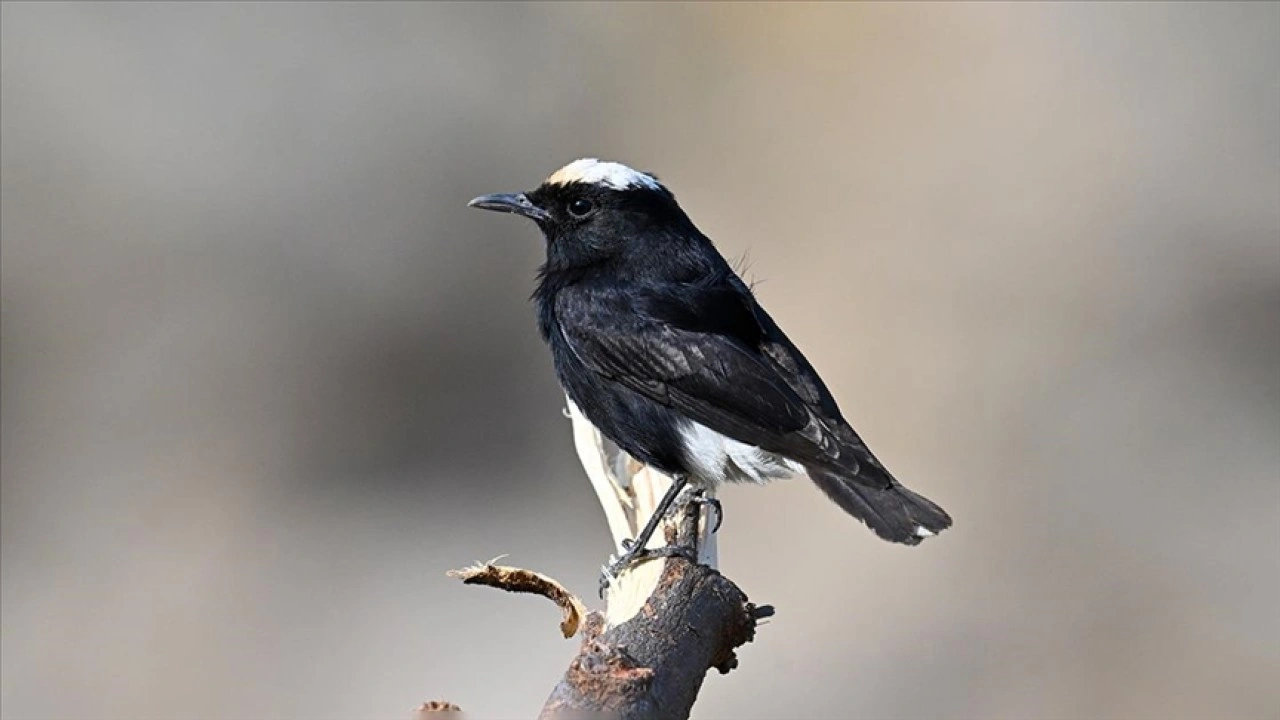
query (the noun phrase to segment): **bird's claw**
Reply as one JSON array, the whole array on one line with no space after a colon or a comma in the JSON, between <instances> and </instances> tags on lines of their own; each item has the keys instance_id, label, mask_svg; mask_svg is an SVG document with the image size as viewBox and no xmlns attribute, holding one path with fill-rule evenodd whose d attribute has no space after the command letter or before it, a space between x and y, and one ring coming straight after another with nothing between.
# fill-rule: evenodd
<instances>
[{"instance_id":1,"label":"bird's claw","mask_svg":"<svg viewBox=\"0 0 1280 720\"><path fill-rule=\"evenodd\" d=\"M715 534L720 528L723 521L723 510L721 501L717 498L700 494L695 498L695 502L701 505L713 508L716 516L716 520L710 532Z\"/></svg>"},{"instance_id":2,"label":"bird's claw","mask_svg":"<svg viewBox=\"0 0 1280 720\"><path fill-rule=\"evenodd\" d=\"M621 544L625 550L624 554L603 567L599 583L599 594L602 599L605 591L620 574L632 566L648 560L659 558L681 557L692 563L697 563L697 553L693 549L683 546L666 546L650 549L636 547L634 541L624 539Z\"/></svg>"},{"instance_id":3,"label":"bird's claw","mask_svg":"<svg viewBox=\"0 0 1280 720\"><path fill-rule=\"evenodd\" d=\"M642 559L647 560L660 557L667 558L677 557L685 559L692 563L697 564L697 553L691 548L684 546L677 545L675 546L665 546L648 550L643 554Z\"/></svg>"}]
</instances>

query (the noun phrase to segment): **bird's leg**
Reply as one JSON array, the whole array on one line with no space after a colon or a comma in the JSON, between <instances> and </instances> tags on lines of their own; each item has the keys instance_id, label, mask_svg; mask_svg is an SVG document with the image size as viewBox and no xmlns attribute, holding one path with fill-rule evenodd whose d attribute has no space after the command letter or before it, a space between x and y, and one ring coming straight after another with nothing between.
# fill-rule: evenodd
<instances>
[{"instance_id":1,"label":"bird's leg","mask_svg":"<svg viewBox=\"0 0 1280 720\"><path fill-rule=\"evenodd\" d=\"M705 491L699 490L694 501L699 504L714 509L716 517L715 523L709 532L714 533L720 529L723 521L723 513L722 504L719 499L705 495Z\"/></svg>"},{"instance_id":2,"label":"bird's leg","mask_svg":"<svg viewBox=\"0 0 1280 720\"><path fill-rule=\"evenodd\" d=\"M624 557L631 556L642 552L649 541L680 493L687 484L687 478L683 476L675 476L671 486L660 500L654 511L636 538L629 542L624 540L623 545L627 551Z\"/></svg>"},{"instance_id":3,"label":"bird's leg","mask_svg":"<svg viewBox=\"0 0 1280 720\"><path fill-rule=\"evenodd\" d=\"M651 557L665 557L680 556L693 559L696 563L696 554L687 548L669 546L652 550L646 549L646 546L680 493L687 484L687 478L682 475L673 477L672 484L660 501L644 527L634 540L623 540L621 544L625 552L622 556L604 568L600 584L601 595L614 577L637 561Z\"/></svg>"}]
</instances>

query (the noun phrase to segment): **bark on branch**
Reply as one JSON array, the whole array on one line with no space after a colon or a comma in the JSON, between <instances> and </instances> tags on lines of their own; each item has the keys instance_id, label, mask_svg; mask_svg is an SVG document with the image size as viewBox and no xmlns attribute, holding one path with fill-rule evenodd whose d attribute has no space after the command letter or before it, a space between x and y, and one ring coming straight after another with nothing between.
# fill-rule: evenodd
<instances>
[{"instance_id":1,"label":"bark on branch","mask_svg":"<svg viewBox=\"0 0 1280 720\"><path fill-rule=\"evenodd\" d=\"M736 648L753 639L757 620L771 613L768 608L755 608L737 586L708 566L696 565L682 558L667 559L656 588L635 616L621 624L607 627L605 618L595 612L589 616L580 650L545 705L540 718L549 720L595 713L622 720L687 719L708 671L713 668L724 674L737 666ZM667 542L691 547L696 539L699 507L686 504L683 521Z\"/></svg>"}]
</instances>

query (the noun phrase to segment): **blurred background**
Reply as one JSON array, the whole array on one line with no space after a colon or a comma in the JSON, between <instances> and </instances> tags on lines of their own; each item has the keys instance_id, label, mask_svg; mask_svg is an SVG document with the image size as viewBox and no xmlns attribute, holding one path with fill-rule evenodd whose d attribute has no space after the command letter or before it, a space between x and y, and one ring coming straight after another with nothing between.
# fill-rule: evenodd
<instances>
[{"instance_id":1,"label":"blurred background","mask_svg":"<svg viewBox=\"0 0 1280 720\"><path fill-rule=\"evenodd\" d=\"M480 193L528 189L570 159L599 155L657 173L729 258L743 262L764 304L824 375L849 418L896 475L952 512L955 529L915 549L881 543L804 481L726 490L720 565L753 599L779 609L729 677L709 676L695 718L1280 718L1280 46L1280 4L781 4L3 4L2 20L2 431L0 701L4 718L401 718L424 699L449 699L482 718L532 717L578 646L557 635L558 612L543 600L460 586L445 571L494 556L550 574L591 600L610 536L573 450L562 399L527 302L544 248L532 224L465 208Z\"/></svg>"}]
</instances>

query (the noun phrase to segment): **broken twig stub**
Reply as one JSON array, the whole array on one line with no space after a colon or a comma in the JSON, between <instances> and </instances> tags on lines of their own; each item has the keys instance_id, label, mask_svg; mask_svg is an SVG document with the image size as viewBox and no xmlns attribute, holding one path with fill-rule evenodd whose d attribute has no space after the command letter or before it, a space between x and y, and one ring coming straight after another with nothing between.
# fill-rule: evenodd
<instances>
[{"instance_id":1,"label":"broken twig stub","mask_svg":"<svg viewBox=\"0 0 1280 720\"><path fill-rule=\"evenodd\" d=\"M463 584L476 584L498 588L511 592L537 594L548 598L561 608L563 615L560 628L564 638L571 638L577 633L587 612L583 603L560 583L544 574L519 568L485 564L448 572L448 576L463 580Z\"/></svg>"},{"instance_id":2,"label":"broken twig stub","mask_svg":"<svg viewBox=\"0 0 1280 720\"><path fill-rule=\"evenodd\" d=\"M451 712L458 713L462 712L460 707L452 703L444 701L427 701L414 710L413 718L420 719L430 717L437 717L437 713Z\"/></svg>"}]
</instances>

